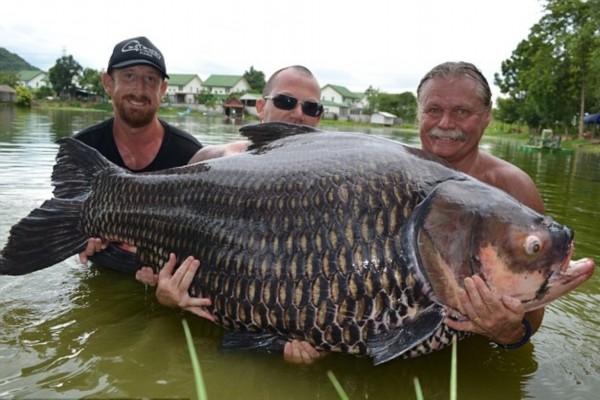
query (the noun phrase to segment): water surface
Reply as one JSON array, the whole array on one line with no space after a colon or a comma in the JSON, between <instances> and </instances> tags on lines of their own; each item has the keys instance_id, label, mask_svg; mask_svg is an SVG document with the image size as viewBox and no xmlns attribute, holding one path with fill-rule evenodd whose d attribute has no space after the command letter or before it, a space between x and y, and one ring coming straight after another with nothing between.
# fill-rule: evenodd
<instances>
[{"instance_id":1,"label":"water surface","mask_svg":"<svg viewBox=\"0 0 600 400\"><path fill-rule=\"evenodd\" d=\"M411 360L396 360L374 368L369 360L334 353L310 367L286 364L280 355L242 352L225 352L220 349L221 329L188 313L163 307L156 301L153 290L124 275L94 266L83 266L73 257L53 267L20 277L0 276L0 398L139 398L191 398L196 396L191 365L181 322L184 317L190 325L210 399L277 399L338 398L326 374L331 369L352 399L414 399L413 377L419 377L426 399L449 399L450 350ZM472 338L458 343L458 399L593 399L600 391L599 278L597 274L583 287L548 306L542 328L524 348L514 351L498 350L481 338ZM105 112L39 111L26 112L0 107L0 246L4 245L10 227L51 195L50 176L57 148L55 141L106 117ZM590 257L600 260L599 238L600 157L578 152L566 154L520 152L516 141L485 138L483 144L486 150L516 164L530 174L540 189L549 215L574 228L576 235L575 258ZM165 117L172 123L193 133L206 145L238 139L237 126L223 123L220 119L200 120L189 117ZM386 128L372 129L370 133L418 145L418 137L412 133Z\"/></svg>"}]
</instances>

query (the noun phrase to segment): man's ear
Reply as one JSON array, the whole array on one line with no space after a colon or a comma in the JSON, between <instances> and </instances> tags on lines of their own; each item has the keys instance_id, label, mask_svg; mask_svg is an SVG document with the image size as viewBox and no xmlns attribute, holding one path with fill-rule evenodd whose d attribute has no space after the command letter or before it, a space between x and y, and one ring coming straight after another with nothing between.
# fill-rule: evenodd
<instances>
[{"instance_id":1,"label":"man's ear","mask_svg":"<svg viewBox=\"0 0 600 400\"><path fill-rule=\"evenodd\" d=\"M105 72L102 76L102 80L103 86L107 94L112 97L112 93L114 88L114 83L113 79L111 75Z\"/></svg>"},{"instance_id":2,"label":"man's ear","mask_svg":"<svg viewBox=\"0 0 600 400\"><path fill-rule=\"evenodd\" d=\"M264 109L266 102L267 101L263 98L260 98L256 100L256 108L258 116L260 120L263 120Z\"/></svg>"}]
</instances>

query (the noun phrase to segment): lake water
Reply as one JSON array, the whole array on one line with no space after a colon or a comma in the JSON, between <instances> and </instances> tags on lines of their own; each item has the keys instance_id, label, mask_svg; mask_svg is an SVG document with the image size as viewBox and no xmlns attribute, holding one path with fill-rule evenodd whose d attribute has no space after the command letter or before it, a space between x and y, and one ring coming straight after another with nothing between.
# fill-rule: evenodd
<instances>
[{"instance_id":1,"label":"lake water","mask_svg":"<svg viewBox=\"0 0 600 400\"><path fill-rule=\"evenodd\" d=\"M222 329L191 314L161 306L155 299L153 288L147 288L130 277L98 267L85 267L74 256L58 265L24 276L0 276L0 398L196 398L191 364L182 326L183 318L189 323L205 381L209 399L339 399L326 373L331 369L351 399L415 399L413 379L418 376L426 399L449 399L450 349L412 360L397 360L375 367L368 360L333 353L311 366L299 366L285 363L280 355L245 352L223 352L220 348ZM548 306L542 327L527 346L515 351L496 349L481 337L460 341L458 348L458 398L464 399L596 399L600 390L600 275L596 274L584 286ZM53 142L109 116L99 112L59 111L24 111L0 107L0 248L5 243L10 227L51 195L50 176L57 148ZM591 257L600 262L599 236L600 157L579 152L547 154L520 152L517 141L484 139L483 144L486 150L519 166L531 175L540 189L549 215L576 230L575 258ZM205 144L221 143L238 139L237 126L223 123L220 119L206 120L175 116L164 119L193 133ZM418 146L417 134L386 128L369 132Z\"/></svg>"}]
</instances>

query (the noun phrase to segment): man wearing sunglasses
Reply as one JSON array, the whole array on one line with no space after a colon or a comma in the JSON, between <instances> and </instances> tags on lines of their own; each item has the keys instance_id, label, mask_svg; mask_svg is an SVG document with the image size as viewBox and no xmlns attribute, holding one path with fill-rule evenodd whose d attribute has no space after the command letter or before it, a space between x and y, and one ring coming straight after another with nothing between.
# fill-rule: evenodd
<instances>
[{"instance_id":1,"label":"man wearing sunglasses","mask_svg":"<svg viewBox=\"0 0 600 400\"><path fill-rule=\"evenodd\" d=\"M261 122L284 122L315 127L319 123L324 111L323 105L319 103L320 95L320 85L310 70L303 66L295 65L280 69L271 76L263 89L262 98L258 99L256 105L257 112ZM206 146L198 151L190 161L190 164L210 159L234 154L245 151L250 141L243 140L221 145L214 145Z\"/></svg>"},{"instance_id":2,"label":"man wearing sunglasses","mask_svg":"<svg viewBox=\"0 0 600 400\"><path fill-rule=\"evenodd\" d=\"M262 98L257 100L256 108L261 122L284 122L315 127L319 122L324 111L323 106L319 103L320 95L320 85L310 70L302 66L296 65L279 69L268 80L263 91ZM190 257L183 262L178 269L174 271L176 258L172 255L158 275L149 267L141 268L136 274L136 278L143 283L157 286L156 296L161 304L172 307L179 307L187 310L199 316L212 320L212 315L206 312L204 308L207 304L208 299L189 297L188 289L201 262ZM250 141L244 140L221 145L212 145L204 147L195 154L189 163L194 163L214 158L231 155L245 151ZM326 354L315 349L307 342L294 341L286 344L284 351L284 358L288 361L296 363L311 363Z\"/></svg>"}]
</instances>

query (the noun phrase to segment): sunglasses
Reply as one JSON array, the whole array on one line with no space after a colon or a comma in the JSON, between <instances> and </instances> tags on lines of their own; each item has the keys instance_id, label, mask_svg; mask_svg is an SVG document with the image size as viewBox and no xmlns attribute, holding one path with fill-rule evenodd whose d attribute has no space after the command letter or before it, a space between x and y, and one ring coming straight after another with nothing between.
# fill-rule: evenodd
<instances>
[{"instance_id":1,"label":"sunglasses","mask_svg":"<svg viewBox=\"0 0 600 400\"><path fill-rule=\"evenodd\" d=\"M275 107L280 109L289 111L294 109L298 103L298 99L292 96L287 95L283 94L279 94L274 96L264 96L264 100L272 100ZM323 105L319 103L311 101L305 101L301 102L301 106L302 112L306 115L310 117L319 117L323 113L324 109Z\"/></svg>"}]
</instances>

